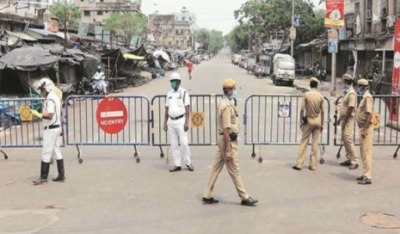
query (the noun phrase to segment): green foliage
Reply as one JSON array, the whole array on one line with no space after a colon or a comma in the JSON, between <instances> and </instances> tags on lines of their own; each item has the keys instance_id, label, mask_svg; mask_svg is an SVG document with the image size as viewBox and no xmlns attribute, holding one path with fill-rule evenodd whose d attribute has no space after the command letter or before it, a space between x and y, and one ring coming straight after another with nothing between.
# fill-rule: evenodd
<instances>
[{"instance_id":1,"label":"green foliage","mask_svg":"<svg viewBox=\"0 0 400 234\"><path fill-rule=\"evenodd\" d=\"M195 33L195 37L196 41L202 44L204 49L215 53L222 49L223 47L224 42L224 38L222 32L214 30L210 30L204 28L197 30Z\"/></svg>"},{"instance_id":2,"label":"green foliage","mask_svg":"<svg viewBox=\"0 0 400 234\"><path fill-rule=\"evenodd\" d=\"M250 33L254 30L254 26L249 24L242 24L237 26L236 26L231 33L227 35L227 43L231 49L232 50L237 53L238 52L243 49L248 49L249 45L249 37Z\"/></svg>"},{"instance_id":3,"label":"green foliage","mask_svg":"<svg viewBox=\"0 0 400 234\"><path fill-rule=\"evenodd\" d=\"M104 29L107 30L114 31L119 36L128 36L129 39L132 35L143 38L147 32L147 21L144 15L139 13L112 13L109 18L104 21Z\"/></svg>"},{"instance_id":4,"label":"green foliage","mask_svg":"<svg viewBox=\"0 0 400 234\"><path fill-rule=\"evenodd\" d=\"M65 2L61 0L55 2L51 7L50 5L50 12L60 19L60 25L64 25L66 18L70 26L77 26L79 23L80 18L81 20L81 12L78 7L71 3L66 2L68 3L67 4L65 8Z\"/></svg>"},{"instance_id":5,"label":"green foliage","mask_svg":"<svg viewBox=\"0 0 400 234\"><path fill-rule=\"evenodd\" d=\"M270 35L274 35L279 32L284 32L285 36L284 41L288 42L289 31L291 26L292 10L292 0L267 0L262 3L254 1L248 1L242 5L240 9L234 12L234 15L241 25L232 30L230 43L231 48L240 50L248 47L246 36L256 32L258 36L260 36L263 42L268 41ZM314 5L308 1L304 0L295 0L295 14L301 16L301 26L297 28L297 35L296 44L307 42L322 34L324 31L324 11L313 11Z\"/></svg>"}]
</instances>

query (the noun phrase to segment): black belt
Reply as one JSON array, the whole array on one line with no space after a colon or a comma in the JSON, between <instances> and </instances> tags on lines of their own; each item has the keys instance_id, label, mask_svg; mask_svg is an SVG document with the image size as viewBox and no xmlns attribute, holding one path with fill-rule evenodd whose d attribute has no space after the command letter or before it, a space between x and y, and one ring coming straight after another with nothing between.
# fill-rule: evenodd
<instances>
[{"instance_id":1,"label":"black belt","mask_svg":"<svg viewBox=\"0 0 400 234\"><path fill-rule=\"evenodd\" d=\"M45 125L44 130L52 129L55 129L60 127L60 125L52 125L48 126L46 126Z\"/></svg>"},{"instance_id":2,"label":"black belt","mask_svg":"<svg viewBox=\"0 0 400 234\"><path fill-rule=\"evenodd\" d=\"M170 117L172 116L168 117L173 120L178 120L184 117L186 115L183 114L177 117Z\"/></svg>"}]
</instances>

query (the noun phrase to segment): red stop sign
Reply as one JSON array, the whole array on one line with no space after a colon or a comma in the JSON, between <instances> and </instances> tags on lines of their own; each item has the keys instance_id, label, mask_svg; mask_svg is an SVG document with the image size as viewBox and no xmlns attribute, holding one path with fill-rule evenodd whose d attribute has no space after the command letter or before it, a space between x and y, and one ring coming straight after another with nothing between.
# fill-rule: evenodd
<instances>
[{"instance_id":1,"label":"red stop sign","mask_svg":"<svg viewBox=\"0 0 400 234\"><path fill-rule=\"evenodd\" d=\"M127 122L127 110L123 102L118 98L109 97L111 98L106 98L101 101L96 111L96 116L97 122L100 128L105 132L110 134L114 134L118 133L123 130Z\"/></svg>"}]
</instances>

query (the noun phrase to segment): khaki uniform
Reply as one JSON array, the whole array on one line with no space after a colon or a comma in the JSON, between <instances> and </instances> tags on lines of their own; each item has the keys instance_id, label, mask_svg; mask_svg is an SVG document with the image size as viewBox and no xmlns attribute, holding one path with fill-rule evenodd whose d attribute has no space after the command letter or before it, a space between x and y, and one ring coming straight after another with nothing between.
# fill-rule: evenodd
<instances>
[{"instance_id":1,"label":"khaki uniform","mask_svg":"<svg viewBox=\"0 0 400 234\"><path fill-rule=\"evenodd\" d=\"M218 124L219 141L218 146L219 147L216 155L215 160L208 183L205 189L204 195L203 197L208 199L212 197L212 194L216 180L225 163L229 174L233 181L239 196L243 200L247 200L249 197L244 188L241 178L239 174L238 153L238 145L237 141L234 142L230 141L230 146L232 155L232 159L230 161L226 161L225 156L225 151L224 149L225 141L223 133L224 133L224 129L228 129L232 132L239 134L239 124L237 112L229 99L225 97L218 105L218 111L217 116L218 120L217 124Z\"/></svg>"},{"instance_id":2,"label":"khaki uniform","mask_svg":"<svg viewBox=\"0 0 400 234\"><path fill-rule=\"evenodd\" d=\"M340 110L340 119L342 120L341 124L342 132L342 138L344 145L347 159L350 160L351 164L357 164L357 155L353 140L354 132L354 121L355 113L357 109L357 95L353 87L351 87L347 92L344 97L343 100ZM345 118L350 107L354 107L354 110L350 118L349 118L347 124L343 121Z\"/></svg>"},{"instance_id":3,"label":"khaki uniform","mask_svg":"<svg viewBox=\"0 0 400 234\"><path fill-rule=\"evenodd\" d=\"M364 170L363 174L367 179L371 179L372 157L373 135L374 131L374 127L373 123L374 121L374 117L371 118L371 122L367 123L367 114L372 114L373 117L374 109L374 103L373 98L369 91L366 91L361 102L357 112L357 123L359 127L360 131L360 141L361 155L363 166L363 170ZM364 129L366 125L368 125L366 138L361 138L361 129Z\"/></svg>"},{"instance_id":4,"label":"khaki uniform","mask_svg":"<svg viewBox=\"0 0 400 234\"><path fill-rule=\"evenodd\" d=\"M321 112L324 111L324 98L317 90L313 89L306 93L302 99L301 110L305 111L305 115L309 123L304 126L302 134L302 138L300 143L298 155L298 159L296 165L297 168L301 168L304 162L308 144L310 136L312 135L312 149L310 163L310 168L315 169L317 165L317 157L319 153L319 144L321 129Z\"/></svg>"}]
</instances>

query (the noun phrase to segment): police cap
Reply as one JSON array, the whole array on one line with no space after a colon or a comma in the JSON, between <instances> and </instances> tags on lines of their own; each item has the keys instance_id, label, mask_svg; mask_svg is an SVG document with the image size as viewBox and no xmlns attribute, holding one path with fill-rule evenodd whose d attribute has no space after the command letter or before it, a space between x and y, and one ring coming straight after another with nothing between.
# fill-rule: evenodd
<instances>
[{"instance_id":1,"label":"police cap","mask_svg":"<svg viewBox=\"0 0 400 234\"><path fill-rule=\"evenodd\" d=\"M235 86L235 82L236 84L235 80L231 79L228 79L224 80L223 84L223 88L234 88Z\"/></svg>"},{"instance_id":2,"label":"police cap","mask_svg":"<svg viewBox=\"0 0 400 234\"><path fill-rule=\"evenodd\" d=\"M356 83L360 86L368 86L369 84L368 80L364 79L361 79Z\"/></svg>"}]
</instances>

